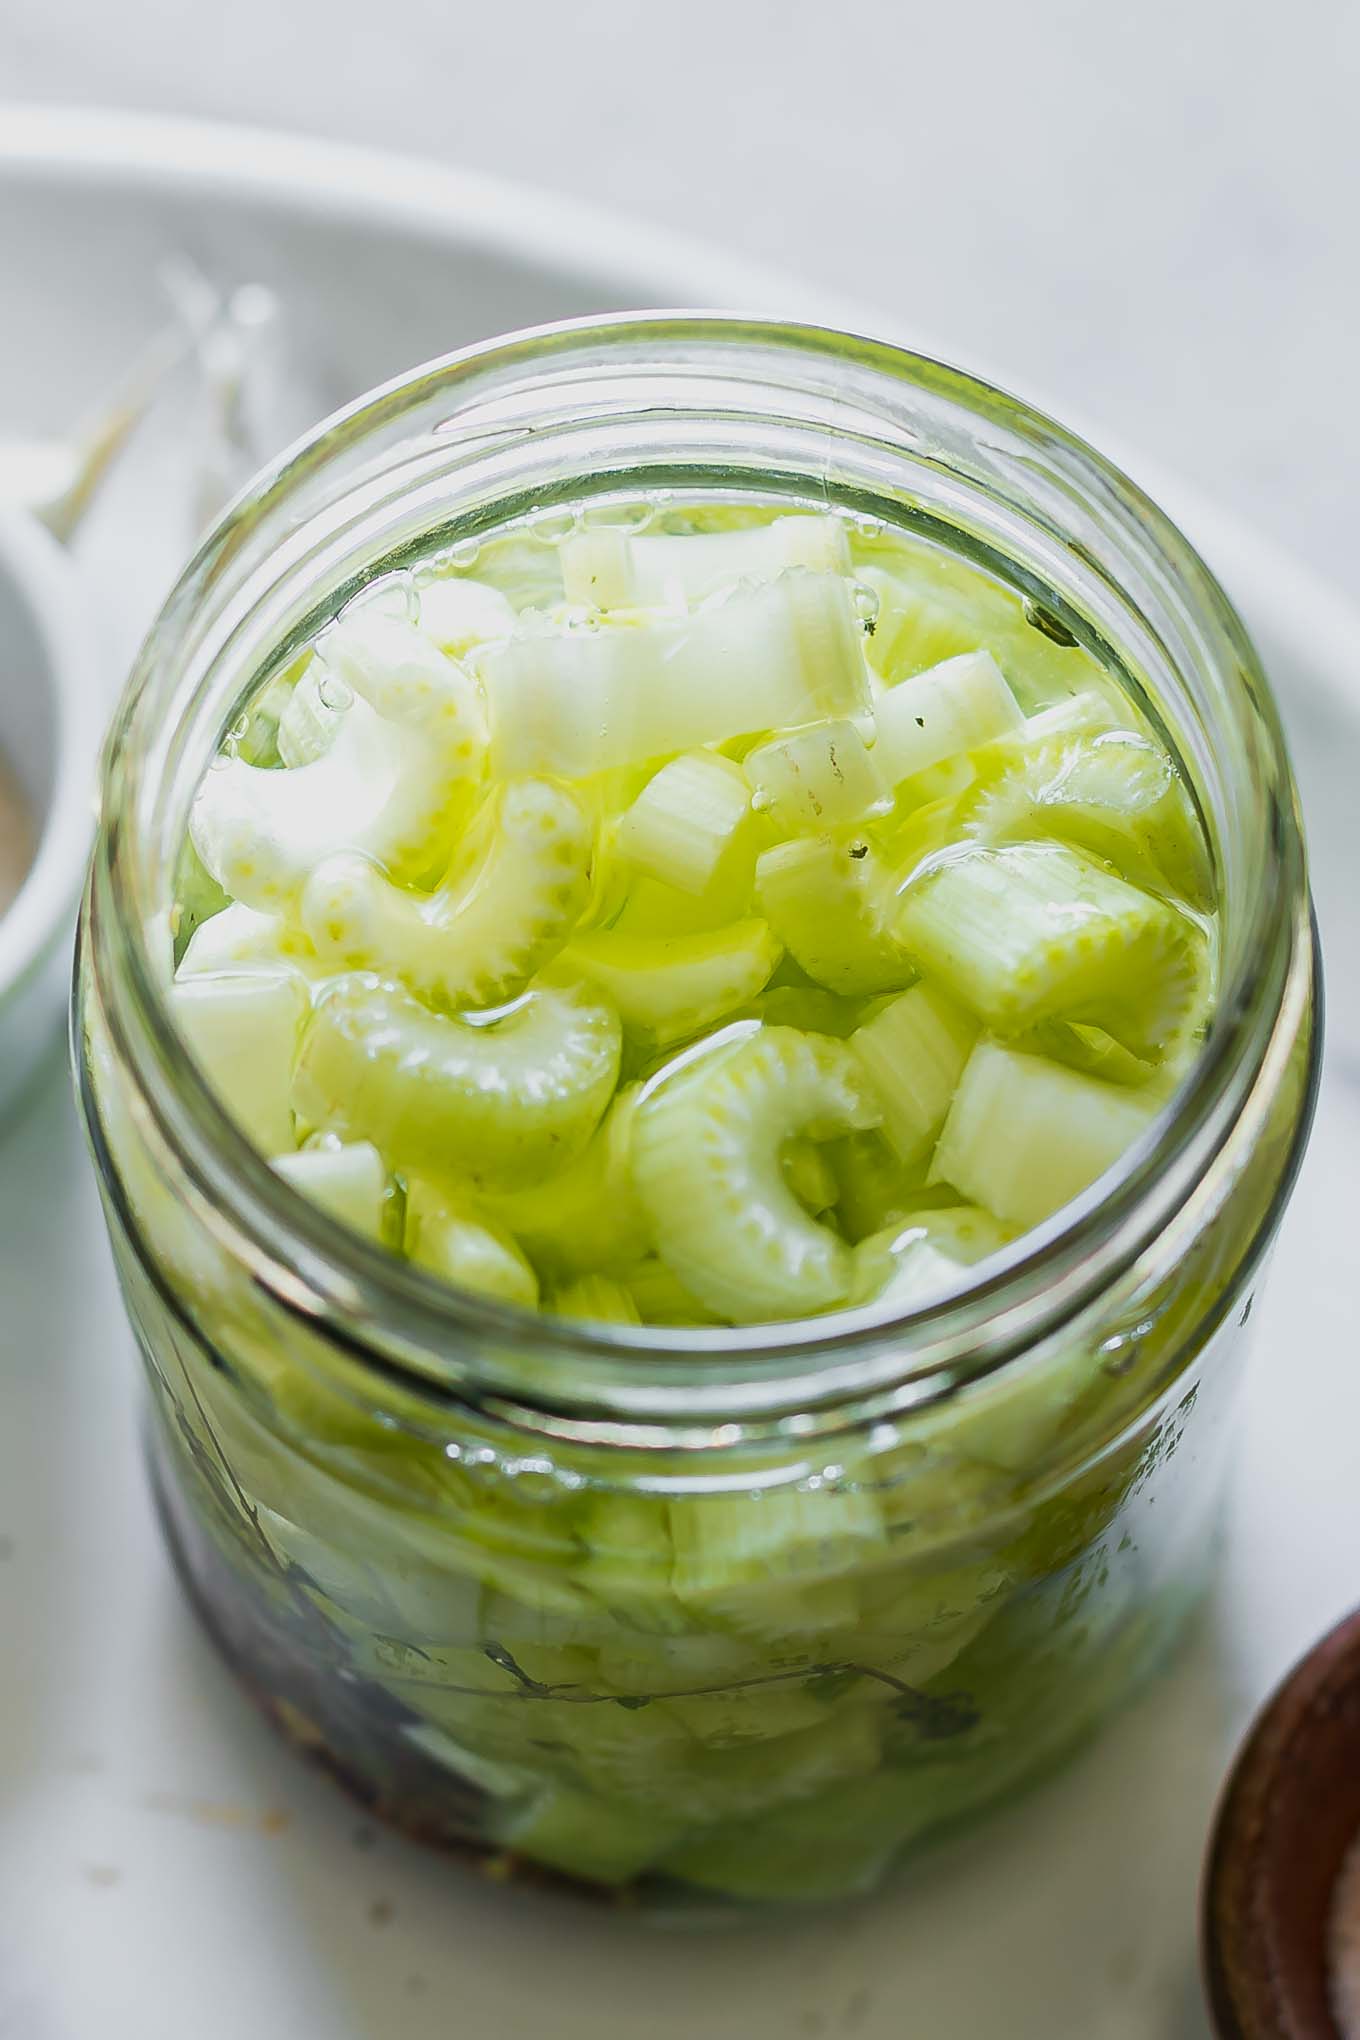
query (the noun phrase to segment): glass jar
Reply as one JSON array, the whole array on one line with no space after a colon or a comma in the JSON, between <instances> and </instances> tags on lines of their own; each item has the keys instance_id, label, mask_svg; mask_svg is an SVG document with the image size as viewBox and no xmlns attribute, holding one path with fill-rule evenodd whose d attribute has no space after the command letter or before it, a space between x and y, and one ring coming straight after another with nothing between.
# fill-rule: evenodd
<instances>
[{"instance_id":1,"label":"glass jar","mask_svg":"<svg viewBox=\"0 0 1360 2040\"><path fill-rule=\"evenodd\" d=\"M330 420L239 499L185 573L145 647L112 729L78 960L75 1031L80 1091L123 1288L150 1382L151 1466L166 1532L191 1599L233 1666L284 1731L383 1815L426 1840L476 1852L492 1873L759 1902L837 1897L869 1888L907 1848L1047 1769L1159 1662L1205 1575L1253 1293L1306 1138L1318 1052L1315 958L1296 799L1273 703L1241 625L1192 549L1132 485L1047 418L943 365L844 334L684 316L554 326L496 341L417 371ZM375 573L477 540L508 518L622 490L757 494L882 519L947 545L1017 590L1044 639L1088 648L1138 697L1180 755L1206 821L1222 899L1223 992L1202 1048L1171 1105L1113 1175L1008 1251L972 1291L929 1309L725 1331L576 1326L457 1293L335 1225L269 1170L198 1076L167 1019L168 911L195 783L255 688Z\"/></svg>"}]
</instances>

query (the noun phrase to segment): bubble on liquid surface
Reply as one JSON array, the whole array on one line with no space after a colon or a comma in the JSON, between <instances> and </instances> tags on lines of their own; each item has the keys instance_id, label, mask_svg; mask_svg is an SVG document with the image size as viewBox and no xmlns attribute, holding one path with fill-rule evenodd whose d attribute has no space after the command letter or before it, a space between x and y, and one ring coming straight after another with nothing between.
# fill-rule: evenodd
<instances>
[{"instance_id":1,"label":"bubble on liquid surface","mask_svg":"<svg viewBox=\"0 0 1360 2040\"><path fill-rule=\"evenodd\" d=\"M607 502L585 505L580 514L581 525L588 530L616 531L627 535L636 535L646 530L655 519L655 508L650 501L644 499L620 502Z\"/></svg>"},{"instance_id":2,"label":"bubble on liquid surface","mask_svg":"<svg viewBox=\"0 0 1360 2040\"><path fill-rule=\"evenodd\" d=\"M881 606L879 592L867 584L856 581L852 587L852 601L856 614L862 622L869 623L876 620Z\"/></svg>"},{"instance_id":3,"label":"bubble on liquid surface","mask_svg":"<svg viewBox=\"0 0 1360 2040\"><path fill-rule=\"evenodd\" d=\"M341 610L337 620L343 621L357 615L372 612L412 623L417 622L419 613L419 595L413 576L403 570L378 577L357 592Z\"/></svg>"},{"instance_id":4,"label":"bubble on liquid surface","mask_svg":"<svg viewBox=\"0 0 1360 2040\"><path fill-rule=\"evenodd\" d=\"M322 673L318 686L318 698L325 708L337 714L344 714L353 704L354 694L351 686L342 676L327 667Z\"/></svg>"},{"instance_id":5,"label":"bubble on liquid surface","mask_svg":"<svg viewBox=\"0 0 1360 2040\"><path fill-rule=\"evenodd\" d=\"M531 514L530 529L533 537L542 544L558 548L575 534L580 527L580 513L575 509L549 510Z\"/></svg>"}]
</instances>

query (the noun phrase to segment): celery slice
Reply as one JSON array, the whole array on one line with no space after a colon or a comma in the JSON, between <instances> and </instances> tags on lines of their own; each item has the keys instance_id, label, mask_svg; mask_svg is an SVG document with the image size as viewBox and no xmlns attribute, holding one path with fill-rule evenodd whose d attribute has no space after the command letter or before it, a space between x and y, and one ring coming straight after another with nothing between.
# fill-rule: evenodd
<instances>
[{"instance_id":1,"label":"celery slice","mask_svg":"<svg viewBox=\"0 0 1360 2040\"><path fill-rule=\"evenodd\" d=\"M583 1276L553 1293L551 1308L557 1315L578 1320L629 1326L641 1325L642 1319L635 1300L628 1286L605 1275L592 1274Z\"/></svg>"},{"instance_id":2,"label":"celery slice","mask_svg":"<svg viewBox=\"0 0 1360 2040\"><path fill-rule=\"evenodd\" d=\"M921 1202L925 1171L922 1165L907 1170L881 1129L854 1134L827 1144L824 1152L837 1184L836 1220L849 1241L856 1242L887 1227L905 1225L909 1213Z\"/></svg>"},{"instance_id":3,"label":"celery slice","mask_svg":"<svg viewBox=\"0 0 1360 2040\"><path fill-rule=\"evenodd\" d=\"M822 986L845 996L903 988L915 974L912 963L890 927L895 904L891 883L872 844L864 838L827 836L796 837L761 854L756 866L756 893L759 906L774 932L807 976Z\"/></svg>"},{"instance_id":4,"label":"celery slice","mask_svg":"<svg viewBox=\"0 0 1360 2040\"><path fill-rule=\"evenodd\" d=\"M899 996L853 1034L850 1043L883 1105L883 1131L904 1163L916 1162L928 1151L942 1124L979 1029L972 1017L932 985L918 984Z\"/></svg>"},{"instance_id":5,"label":"celery slice","mask_svg":"<svg viewBox=\"0 0 1360 2040\"><path fill-rule=\"evenodd\" d=\"M344 853L323 863L311 876L301 897L300 918L317 951L342 969L377 968L402 980L424 998L450 1006L495 1004L516 992L562 948L587 905L593 832L581 805L567 790L547 780L530 778L498 787L478 815L445 881L433 893L416 893L394 885L364 857Z\"/></svg>"},{"instance_id":6,"label":"celery slice","mask_svg":"<svg viewBox=\"0 0 1360 2040\"><path fill-rule=\"evenodd\" d=\"M962 1206L914 1213L861 1241L855 1251L854 1302L876 1301L906 1311L940 1299L965 1287L967 1269L1007 1244L1012 1233L987 1211L974 1207Z\"/></svg>"},{"instance_id":7,"label":"celery slice","mask_svg":"<svg viewBox=\"0 0 1360 2040\"><path fill-rule=\"evenodd\" d=\"M779 961L781 950L764 921L750 918L713 933L646 938L605 931L579 936L564 952L563 965L599 986L616 1008L626 1026L663 1047L691 1035L749 1001L762 990Z\"/></svg>"},{"instance_id":8,"label":"celery slice","mask_svg":"<svg viewBox=\"0 0 1360 2040\"><path fill-rule=\"evenodd\" d=\"M641 1320L646 1323L696 1326L723 1322L683 1286L659 1256L651 1255L626 1272L626 1282Z\"/></svg>"},{"instance_id":9,"label":"celery slice","mask_svg":"<svg viewBox=\"0 0 1360 2040\"><path fill-rule=\"evenodd\" d=\"M637 870L692 895L701 895L714 881L739 844L750 815L750 792L740 767L717 753L702 750L677 757L655 774L617 823L616 844Z\"/></svg>"},{"instance_id":10,"label":"celery slice","mask_svg":"<svg viewBox=\"0 0 1360 2040\"><path fill-rule=\"evenodd\" d=\"M192 1055L244 1132L267 1154L293 1148L294 1132L290 1095L294 1059L309 999L306 983L298 973L286 968L195 976L171 986L169 997L174 1020Z\"/></svg>"},{"instance_id":11,"label":"celery slice","mask_svg":"<svg viewBox=\"0 0 1360 2040\"><path fill-rule=\"evenodd\" d=\"M382 1238L389 1193L387 1169L377 1149L367 1142L327 1143L274 1157L271 1166L294 1188L344 1224L374 1239Z\"/></svg>"},{"instance_id":12,"label":"celery slice","mask_svg":"<svg viewBox=\"0 0 1360 2040\"><path fill-rule=\"evenodd\" d=\"M689 535L665 534L629 536L619 531L590 529L570 537L561 548L563 583L568 600L604 608L693 604L739 581L765 581L794 566L843 574L850 565L845 526L834 516L790 515L741 530Z\"/></svg>"},{"instance_id":13,"label":"celery slice","mask_svg":"<svg viewBox=\"0 0 1360 2040\"><path fill-rule=\"evenodd\" d=\"M984 1040L974 1049L961 1081L934 1156L932 1180L946 1183L1009 1223L1034 1226L1070 1201L1120 1159L1147 1130L1158 1102L1058 1065Z\"/></svg>"},{"instance_id":14,"label":"celery slice","mask_svg":"<svg viewBox=\"0 0 1360 2040\"><path fill-rule=\"evenodd\" d=\"M294 1104L308 1123L358 1139L371 1139L397 1167L491 1184L520 1182L562 1167L584 1147L604 1111L618 1074L620 1024L609 1006L579 990L540 983L501 1016L473 1023L432 1013L405 993L367 974L339 978L322 993L304 1037L294 1082Z\"/></svg>"},{"instance_id":15,"label":"celery slice","mask_svg":"<svg viewBox=\"0 0 1360 2040\"><path fill-rule=\"evenodd\" d=\"M766 1028L646 1089L637 1109L633 1140L633 1178L658 1252L684 1286L720 1315L741 1323L798 1316L832 1308L847 1296L852 1274L846 1242L803 1210L784 1179L779 1159L785 1141L801 1133L819 1141L876 1122L877 1112L853 1058L843 1043L790 1030Z\"/></svg>"},{"instance_id":16,"label":"celery slice","mask_svg":"<svg viewBox=\"0 0 1360 2040\"><path fill-rule=\"evenodd\" d=\"M861 711L868 705L865 667L847 585L837 576L797 570L683 618L663 617L638 626L522 633L478 661L492 706L494 767L503 776L543 770L571 779L768 729Z\"/></svg>"},{"instance_id":17,"label":"celery slice","mask_svg":"<svg viewBox=\"0 0 1360 2040\"><path fill-rule=\"evenodd\" d=\"M629 1883L675 1846L686 1823L662 1824L653 1813L562 1786L555 1786L538 1798L527 1811L503 1823L500 1838L511 1852L586 1881L610 1887Z\"/></svg>"},{"instance_id":18,"label":"celery slice","mask_svg":"<svg viewBox=\"0 0 1360 2040\"><path fill-rule=\"evenodd\" d=\"M781 1159L781 1165L786 1182L801 1205L815 1217L829 1210L837 1203L839 1188L834 1172L825 1157L822 1147L810 1140L796 1139L785 1144Z\"/></svg>"},{"instance_id":19,"label":"celery slice","mask_svg":"<svg viewBox=\"0 0 1360 2040\"><path fill-rule=\"evenodd\" d=\"M559 1280L593 1272L620 1274L630 1269L647 1250L647 1234L631 1183L631 1131L637 1096L636 1087L618 1092L600 1127L578 1158L548 1180L494 1195L486 1204L490 1214L513 1233L540 1271Z\"/></svg>"},{"instance_id":20,"label":"celery slice","mask_svg":"<svg viewBox=\"0 0 1360 2040\"><path fill-rule=\"evenodd\" d=\"M510 636L516 625L516 611L504 593L486 582L455 575L427 582L418 589L418 624L420 631L450 656L461 657L479 645Z\"/></svg>"},{"instance_id":21,"label":"celery slice","mask_svg":"<svg viewBox=\"0 0 1360 2040\"><path fill-rule=\"evenodd\" d=\"M335 686L323 661L313 655L297 680L280 712L276 740L283 767L295 768L313 763L329 750L342 724L344 711L326 698Z\"/></svg>"},{"instance_id":22,"label":"celery slice","mask_svg":"<svg viewBox=\"0 0 1360 2040\"><path fill-rule=\"evenodd\" d=\"M1088 738L1055 739L1025 748L1014 764L980 787L965 825L968 835L989 844L1037 835L1059 837L1111 862L1126 879L1160 890L1169 889L1200 908L1210 904L1212 887L1207 848L1186 790L1165 750L1146 736L1123 730L1106 730Z\"/></svg>"},{"instance_id":23,"label":"celery slice","mask_svg":"<svg viewBox=\"0 0 1360 2040\"><path fill-rule=\"evenodd\" d=\"M175 975L180 980L244 969L292 968L311 978L323 974L311 944L281 916L266 914L236 903L198 923L185 948Z\"/></svg>"},{"instance_id":24,"label":"celery slice","mask_svg":"<svg viewBox=\"0 0 1360 2040\"><path fill-rule=\"evenodd\" d=\"M962 756L1022 726L1023 714L997 663L989 652L975 651L946 660L882 693L875 704L876 738L873 757L885 782L894 786L944 762Z\"/></svg>"},{"instance_id":25,"label":"celery slice","mask_svg":"<svg viewBox=\"0 0 1360 2040\"><path fill-rule=\"evenodd\" d=\"M406 1188L405 1247L410 1259L460 1287L528 1308L537 1307L539 1296L538 1278L511 1236L477 1216L457 1208L440 1188L412 1179Z\"/></svg>"},{"instance_id":26,"label":"celery slice","mask_svg":"<svg viewBox=\"0 0 1360 2040\"><path fill-rule=\"evenodd\" d=\"M902 893L896 933L915 960L997 1032L1013 1036L1052 1018L1081 1021L1100 1026L1137 1056L1158 1052L1170 1041L1192 1002L1197 980L1197 934L1186 918L1164 902L1129 885L1075 849L1059 843L1026 843L995 848L966 848L947 854L915 878Z\"/></svg>"},{"instance_id":27,"label":"celery slice","mask_svg":"<svg viewBox=\"0 0 1360 2040\"><path fill-rule=\"evenodd\" d=\"M741 767L751 788L754 807L785 832L849 827L885 810L889 803L879 771L876 752L870 749L857 723L838 719L784 734L748 753Z\"/></svg>"}]
</instances>

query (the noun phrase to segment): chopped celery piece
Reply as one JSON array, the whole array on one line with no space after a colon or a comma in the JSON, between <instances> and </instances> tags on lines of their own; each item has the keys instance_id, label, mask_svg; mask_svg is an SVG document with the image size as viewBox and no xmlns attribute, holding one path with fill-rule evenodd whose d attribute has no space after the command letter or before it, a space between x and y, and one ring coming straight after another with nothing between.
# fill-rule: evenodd
<instances>
[{"instance_id":1,"label":"chopped celery piece","mask_svg":"<svg viewBox=\"0 0 1360 2040\"><path fill-rule=\"evenodd\" d=\"M1156 1101L1036 1057L1018 1053L984 1040L974 1050L960 1083L934 1157L931 1179L947 1183L1007 1222L1033 1226L1062 1207L1116 1162L1146 1131L1157 1108Z\"/></svg>"},{"instance_id":2,"label":"chopped celery piece","mask_svg":"<svg viewBox=\"0 0 1360 2040\"><path fill-rule=\"evenodd\" d=\"M807 976L823 987L844 995L870 993L903 988L915 974L911 961L889 926L895 904L891 883L871 843L862 837L809 836L793 838L763 853L756 866L756 898L773 931Z\"/></svg>"},{"instance_id":3,"label":"chopped celery piece","mask_svg":"<svg viewBox=\"0 0 1360 2040\"><path fill-rule=\"evenodd\" d=\"M464 656L475 646L510 636L516 624L516 610L502 591L482 581L450 575L422 584L418 593L418 622L421 632L452 657Z\"/></svg>"},{"instance_id":4,"label":"chopped celery piece","mask_svg":"<svg viewBox=\"0 0 1360 2040\"><path fill-rule=\"evenodd\" d=\"M718 1314L743 1322L793 1317L833 1308L848 1295L851 1276L849 1247L804 1210L784 1179L779 1159L784 1142L800 1133L818 1141L874 1124L879 1113L845 1044L789 1029L763 1028L731 1047L645 1089L637 1109L633 1138L633 1177L658 1252L684 1286Z\"/></svg>"},{"instance_id":5,"label":"chopped celery piece","mask_svg":"<svg viewBox=\"0 0 1360 2040\"><path fill-rule=\"evenodd\" d=\"M802 1206L815 1216L831 1209L837 1201L839 1192L836 1177L825 1157L822 1147L810 1140L796 1139L785 1144L781 1159L785 1180Z\"/></svg>"},{"instance_id":6,"label":"chopped celery piece","mask_svg":"<svg viewBox=\"0 0 1360 2040\"><path fill-rule=\"evenodd\" d=\"M307 1123L356 1139L371 1139L397 1167L489 1184L523 1182L562 1167L583 1147L604 1113L617 1077L620 1043L618 1018L606 1004L578 989L542 983L523 995L505 1014L473 1023L432 1013L405 993L371 975L338 978L321 994L304 1037L294 1079L294 1104Z\"/></svg>"},{"instance_id":7,"label":"chopped celery piece","mask_svg":"<svg viewBox=\"0 0 1360 2040\"><path fill-rule=\"evenodd\" d=\"M861 711L868 705L865 667L846 582L834 575L797 570L683 618L665 617L632 627L521 633L478 661L492 708L494 768L503 775L546 770L568 779L763 730Z\"/></svg>"},{"instance_id":8,"label":"chopped celery piece","mask_svg":"<svg viewBox=\"0 0 1360 2040\"><path fill-rule=\"evenodd\" d=\"M569 601L607 608L693 604L739 581L769 580L791 566L845 573L850 563L845 528L832 516L788 515L743 530L689 535L629 535L618 531L588 529L567 539L561 549L564 590Z\"/></svg>"},{"instance_id":9,"label":"chopped celery piece","mask_svg":"<svg viewBox=\"0 0 1360 2040\"><path fill-rule=\"evenodd\" d=\"M992 654L976 650L947 660L882 693L875 704L876 740L873 756L884 782L894 786L948 760L959 757L1022 726L1022 712Z\"/></svg>"},{"instance_id":10,"label":"chopped celery piece","mask_svg":"<svg viewBox=\"0 0 1360 2040\"><path fill-rule=\"evenodd\" d=\"M822 723L782 735L748 753L742 767L751 789L754 806L783 831L811 831L852 826L889 806L875 751L869 748L859 727L848 719Z\"/></svg>"},{"instance_id":11,"label":"chopped celery piece","mask_svg":"<svg viewBox=\"0 0 1360 2040\"><path fill-rule=\"evenodd\" d=\"M180 979L246 969L292 968L311 978L321 971L311 943L280 916L261 913L244 905L232 904L198 924L186 945L175 975Z\"/></svg>"},{"instance_id":12,"label":"chopped celery piece","mask_svg":"<svg viewBox=\"0 0 1360 2040\"><path fill-rule=\"evenodd\" d=\"M478 690L468 675L417 633L389 617L374 615L337 625L325 641L324 662L346 689L338 728L323 754L288 771L261 768L229 754L216 759L199 786L190 818L191 837L204 866L235 899L265 912L290 907L312 870L334 851L349 850L372 856L396 879L420 877L447 853L448 838L482 769L486 744L484 710Z\"/></svg>"},{"instance_id":13,"label":"chopped celery piece","mask_svg":"<svg viewBox=\"0 0 1360 2040\"><path fill-rule=\"evenodd\" d=\"M280 713L276 738L279 755L284 767L295 768L313 763L329 750L341 726L348 702L344 690L339 688L322 660L314 655L300 675Z\"/></svg>"},{"instance_id":14,"label":"chopped celery piece","mask_svg":"<svg viewBox=\"0 0 1360 2040\"><path fill-rule=\"evenodd\" d=\"M630 1289L621 1282L599 1274L581 1276L553 1294L551 1308L559 1315L579 1320L630 1326L640 1325L642 1318Z\"/></svg>"},{"instance_id":15,"label":"chopped celery piece","mask_svg":"<svg viewBox=\"0 0 1360 2040\"><path fill-rule=\"evenodd\" d=\"M482 1219L454 1206L441 1189L415 1180L407 1185L405 1248L410 1259L459 1287L532 1309L539 1303L538 1277L511 1236Z\"/></svg>"},{"instance_id":16,"label":"chopped celery piece","mask_svg":"<svg viewBox=\"0 0 1360 2040\"><path fill-rule=\"evenodd\" d=\"M882 1551L884 1524L874 1496L866 1491L784 1486L724 1495L713 1494L674 1499L669 1510L674 1556L673 1585L680 1599L706 1619L763 1635L774 1604L782 1613L804 1587L811 1620L803 1624L795 1613L791 1634L808 1627L821 1632L826 1618L818 1590L831 1587ZM782 1589L771 1603L770 1587Z\"/></svg>"},{"instance_id":17,"label":"chopped celery piece","mask_svg":"<svg viewBox=\"0 0 1360 2040\"><path fill-rule=\"evenodd\" d=\"M971 1016L933 986L920 983L893 1000L852 1035L850 1044L883 1105L883 1131L904 1163L916 1162L928 1151L942 1124L979 1029Z\"/></svg>"},{"instance_id":18,"label":"chopped celery piece","mask_svg":"<svg viewBox=\"0 0 1360 2040\"><path fill-rule=\"evenodd\" d=\"M169 997L175 1023L220 1100L250 1139L268 1155L294 1147L294 1131L290 1092L294 1059L309 1001L306 983L296 971L280 968L195 976L171 986Z\"/></svg>"},{"instance_id":19,"label":"chopped celery piece","mask_svg":"<svg viewBox=\"0 0 1360 2040\"><path fill-rule=\"evenodd\" d=\"M1011 1231L989 1212L976 1207L958 1206L915 1212L862 1240L856 1248L854 1301L889 1303L901 1309L913 1308L965 1287L964 1271L1002 1248L1012 1237Z\"/></svg>"},{"instance_id":20,"label":"chopped celery piece","mask_svg":"<svg viewBox=\"0 0 1360 2040\"><path fill-rule=\"evenodd\" d=\"M1193 1000L1196 968L1196 933L1184 916L1062 843L1028 843L989 848L964 848L948 854L909 883L901 897L896 933L916 961L1000 1034L1015 1035L1051 1019L1079 1020L1100 1026L1135 1054L1156 1053L1167 1045Z\"/></svg>"},{"instance_id":21,"label":"chopped celery piece","mask_svg":"<svg viewBox=\"0 0 1360 2040\"><path fill-rule=\"evenodd\" d=\"M525 1813L516 1815L501 1825L500 1838L510 1851L584 1881L610 1886L627 1884L676 1844L677 1832L683 1833L685 1824L667 1828L652 1812L557 1785L541 1795Z\"/></svg>"},{"instance_id":22,"label":"chopped celery piece","mask_svg":"<svg viewBox=\"0 0 1360 2040\"><path fill-rule=\"evenodd\" d=\"M642 1322L694 1326L717 1323L722 1321L683 1286L659 1256L650 1255L626 1272L626 1282Z\"/></svg>"},{"instance_id":23,"label":"chopped celery piece","mask_svg":"<svg viewBox=\"0 0 1360 2040\"><path fill-rule=\"evenodd\" d=\"M647 938L604 931L579 936L565 951L562 965L598 985L611 1001L626 1025L660 1046L681 1040L747 1003L764 987L779 961L781 950L764 921L749 919L712 933Z\"/></svg>"},{"instance_id":24,"label":"chopped celery piece","mask_svg":"<svg viewBox=\"0 0 1360 2040\"><path fill-rule=\"evenodd\" d=\"M750 792L740 767L715 752L701 750L677 757L655 774L618 822L616 844L638 871L697 896L712 884L739 841L750 812Z\"/></svg>"},{"instance_id":25,"label":"chopped celery piece","mask_svg":"<svg viewBox=\"0 0 1360 2040\"><path fill-rule=\"evenodd\" d=\"M444 882L432 893L416 893L393 884L364 857L344 853L323 863L309 878L301 899L302 922L318 952L340 969L379 969L397 977L424 998L450 1006L496 1004L518 990L564 946L588 899L593 830L578 800L551 780L529 778L500 786L479 812Z\"/></svg>"},{"instance_id":26,"label":"chopped celery piece","mask_svg":"<svg viewBox=\"0 0 1360 2040\"><path fill-rule=\"evenodd\" d=\"M696 1746L693 1755L669 1772L658 1768L635 1787L636 1795L669 1817L684 1819L695 1826L737 1816L751 1817L817 1795L833 1783L865 1777L876 1769L882 1758L884 1718L880 1711L858 1706L825 1709L822 1722L797 1731L726 1748ZM672 1702L655 1711L674 1715Z\"/></svg>"},{"instance_id":27,"label":"chopped celery piece","mask_svg":"<svg viewBox=\"0 0 1360 2040\"><path fill-rule=\"evenodd\" d=\"M923 1166L907 1170L881 1128L874 1131L854 1134L826 1145L824 1153L838 1185L836 1215L839 1228L854 1243L893 1224L905 1223L908 1214L921 1200L925 1171Z\"/></svg>"},{"instance_id":28,"label":"chopped celery piece","mask_svg":"<svg viewBox=\"0 0 1360 2040\"><path fill-rule=\"evenodd\" d=\"M271 1165L292 1187L346 1225L377 1240L382 1236L389 1189L387 1170L377 1149L367 1142L344 1143L326 1142L306 1149L276 1156Z\"/></svg>"},{"instance_id":29,"label":"chopped celery piece","mask_svg":"<svg viewBox=\"0 0 1360 2040\"><path fill-rule=\"evenodd\" d=\"M648 1235L631 1186L631 1132L638 1091L632 1087L618 1091L595 1135L577 1158L553 1177L515 1190L496 1192L487 1202L487 1211L512 1232L541 1273L560 1279L595 1272L620 1273L629 1269L646 1251Z\"/></svg>"},{"instance_id":30,"label":"chopped celery piece","mask_svg":"<svg viewBox=\"0 0 1360 2040\"><path fill-rule=\"evenodd\" d=\"M1026 748L1014 762L981 786L967 820L967 834L985 843L1048 835L1069 841L1112 863L1127 878L1160 890L1169 889L1196 906L1207 906L1212 894L1206 844L1187 793L1167 753L1148 737L1124 730L1105 730L1092 736L1059 738Z\"/></svg>"}]
</instances>

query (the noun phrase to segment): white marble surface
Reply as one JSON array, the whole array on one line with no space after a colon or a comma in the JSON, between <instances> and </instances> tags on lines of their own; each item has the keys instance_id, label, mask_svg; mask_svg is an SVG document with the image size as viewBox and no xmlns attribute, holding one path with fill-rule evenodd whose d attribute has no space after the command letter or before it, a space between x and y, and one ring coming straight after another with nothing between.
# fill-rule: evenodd
<instances>
[{"instance_id":1,"label":"white marble surface","mask_svg":"<svg viewBox=\"0 0 1360 2040\"><path fill-rule=\"evenodd\" d=\"M968 6L872 0L838 11L821 0L575 0L487 6L420 0L382 9L364 0L237 0L226 10L179 0L23 0L0 10L0 96L187 112L411 149L625 207L638 219L694 231L892 311L963 359L996 364L1015 385L1050 392L1229 499L1261 526L1353 585L1360 532L1360 410L1352 372L1360 309L1360 152L1354 111L1360 86L1360 11L1351 0L1149 0L1123 7L1078 0L972 0Z\"/></svg>"}]
</instances>

